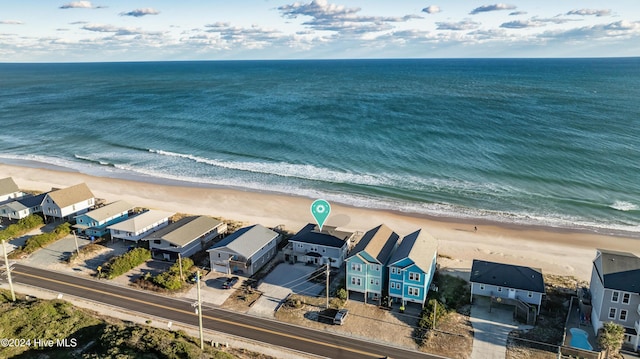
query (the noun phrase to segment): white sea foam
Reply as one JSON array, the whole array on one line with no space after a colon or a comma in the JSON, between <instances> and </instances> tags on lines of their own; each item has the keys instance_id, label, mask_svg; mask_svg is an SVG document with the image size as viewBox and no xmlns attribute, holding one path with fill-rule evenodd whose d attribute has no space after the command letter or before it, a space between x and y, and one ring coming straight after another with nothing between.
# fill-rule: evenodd
<instances>
[{"instance_id":1,"label":"white sea foam","mask_svg":"<svg viewBox=\"0 0 640 359\"><path fill-rule=\"evenodd\" d=\"M621 211L632 211L637 210L639 209L638 205L625 201L616 201L608 207Z\"/></svg>"}]
</instances>

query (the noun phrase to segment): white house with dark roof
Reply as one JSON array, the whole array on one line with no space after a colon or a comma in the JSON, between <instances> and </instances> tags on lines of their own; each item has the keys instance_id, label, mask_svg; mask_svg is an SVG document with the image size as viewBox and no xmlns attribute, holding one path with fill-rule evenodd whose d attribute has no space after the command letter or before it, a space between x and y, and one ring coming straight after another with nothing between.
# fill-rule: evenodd
<instances>
[{"instance_id":1,"label":"white house with dark roof","mask_svg":"<svg viewBox=\"0 0 640 359\"><path fill-rule=\"evenodd\" d=\"M614 322L623 326L625 330L624 341L624 346L629 347L633 350L640 350L640 258L633 253L613 251L604 249L598 249L593 264L590 286L592 310L590 319L595 333L601 328L605 322Z\"/></svg>"},{"instance_id":2,"label":"white house with dark roof","mask_svg":"<svg viewBox=\"0 0 640 359\"><path fill-rule=\"evenodd\" d=\"M0 205L0 217L2 217L17 220L24 218L32 214L42 212L42 203L46 194L43 194L36 195L28 195L7 203Z\"/></svg>"},{"instance_id":3,"label":"white house with dark roof","mask_svg":"<svg viewBox=\"0 0 640 359\"><path fill-rule=\"evenodd\" d=\"M169 260L176 260L179 254L184 257L188 257L205 248L209 245L211 240L224 234L227 230L227 226L225 223L208 216L193 216L184 218L148 235L145 239L149 241L149 247L154 257Z\"/></svg>"},{"instance_id":4,"label":"white house with dark roof","mask_svg":"<svg viewBox=\"0 0 640 359\"><path fill-rule=\"evenodd\" d=\"M242 228L215 244L208 251L212 270L228 274L235 273L241 274L247 276L251 276L276 255L277 245L281 235L274 231L259 224Z\"/></svg>"},{"instance_id":5,"label":"white house with dark roof","mask_svg":"<svg viewBox=\"0 0 640 359\"><path fill-rule=\"evenodd\" d=\"M525 303L532 304L537 306L537 312L539 315L542 299L545 293L545 285L541 269L509 264L492 262L473 259L470 278L471 286L471 301L475 295L504 299L519 300Z\"/></svg>"},{"instance_id":6,"label":"white house with dark roof","mask_svg":"<svg viewBox=\"0 0 640 359\"><path fill-rule=\"evenodd\" d=\"M135 207L133 205L125 201L117 201L82 214L75 217L76 223L73 227L88 236L101 237L109 233L108 226L122 221L127 219L130 211Z\"/></svg>"},{"instance_id":7,"label":"white house with dark roof","mask_svg":"<svg viewBox=\"0 0 640 359\"><path fill-rule=\"evenodd\" d=\"M24 196L24 193L20 191L20 190L15 182L12 177L9 177L0 179L0 203L13 200L18 198Z\"/></svg>"},{"instance_id":8,"label":"white house with dark roof","mask_svg":"<svg viewBox=\"0 0 640 359\"><path fill-rule=\"evenodd\" d=\"M43 213L45 217L64 219L69 219L79 214L87 212L91 207L95 205L95 197L91 191L85 183L81 183L76 185L62 189L54 190L46 194L42 204Z\"/></svg>"},{"instance_id":9,"label":"white house with dark roof","mask_svg":"<svg viewBox=\"0 0 640 359\"><path fill-rule=\"evenodd\" d=\"M167 226L169 223L169 219L176 213L157 210L150 210L128 218L121 222L114 224L108 226L112 239L119 239L137 242L152 233Z\"/></svg>"},{"instance_id":10,"label":"white house with dark roof","mask_svg":"<svg viewBox=\"0 0 640 359\"><path fill-rule=\"evenodd\" d=\"M285 261L293 263L298 262L319 265L330 263L331 267L338 268L342 265L352 240L354 233L339 230L335 227L324 225L320 232L315 224L309 223L302 228L299 232L289 239L289 243L283 251L285 257Z\"/></svg>"},{"instance_id":11,"label":"white house with dark roof","mask_svg":"<svg viewBox=\"0 0 640 359\"><path fill-rule=\"evenodd\" d=\"M376 301L380 304L382 299L383 293L386 290L387 266L392 253L396 249L399 239L399 235L383 224L366 232L350 253L349 257L346 260L346 288L347 292L354 292L363 293L365 302L370 299Z\"/></svg>"},{"instance_id":12,"label":"white house with dark roof","mask_svg":"<svg viewBox=\"0 0 640 359\"><path fill-rule=\"evenodd\" d=\"M438 244L436 239L425 231L417 230L403 238L397 249L390 259L388 265L388 290L390 298L399 301L404 305L408 302L417 303L421 305L425 303L429 288L436 270L437 252Z\"/></svg>"}]
</instances>

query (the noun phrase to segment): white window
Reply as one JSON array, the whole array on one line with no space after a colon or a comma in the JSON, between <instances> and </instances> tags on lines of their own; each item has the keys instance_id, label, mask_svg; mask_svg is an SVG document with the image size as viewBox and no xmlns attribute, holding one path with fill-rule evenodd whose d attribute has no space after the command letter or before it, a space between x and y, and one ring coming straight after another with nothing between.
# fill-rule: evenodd
<instances>
[{"instance_id":1,"label":"white window","mask_svg":"<svg viewBox=\"0 0 640 359\"><path fill-rule=\"evenodd\" d=\"M630 300L630 294L628 293L623 293L622 299L622 303L625 304L629 304Z\"/></svg>"},{"instance_id":2,"label":"white window","mask_svg":"<svg viewBox=\"0 0 640 359\"><path fill-rule=\"evenodd\" d=\"M401 288L401 284L396 282L391 282L391 288L394 289L399 289Z\"/></svg>"},{"instance_id":3,"label":"white window","mask_svg":"<svg viewBox=\"0 0 640 359\"><path fill-rule=\"evenodd\" d=\"M619 301L620 292L618 291L613 291L612 293L611 302L618 303Z\"/></svg>"},{"instance_id":4,"label":"white window","mask_svg":"<svg viewBox=\"0 0 640 359\"><path fill-rule=\"evenodd\" d=\"M533 293L530 291L528 291L527 295L530 299L531 298L533 297Z\"/></svg>"},{"instance_id":5,"label":"white window","mask_svg":"<svg viewBox=\"0 0 640 359\"><path fill-rule=\"evenodd\" d=\"M480 284L479 287L480 290L485 290L485 285L484 284Z\"/></svg>"},{"instance_id":6,"label":"white window","mask_svg":"<svg viewBox=\"0 0 640 359\"><path fill-rule=\"evenodd\" d=\"M409 275L409 280L420 281L420 274L418 273L410 272Z\"/></svg>"},{"instance_id":7,"label":"white window","mask_svg":"<svg viewBox=\"0 0 640 359\"><path fill-rule=\"evenodd\" d=\"M622 321L626 321L627 317L627 310L621 310L619 316L619 320Z\"/></svg>"},{"instance_id":8,"label":"white window","mask_svg":"<svg viewBox=\"0 0 640 359\"><path fill-rule=\"evenodd\" d=\"M361 279L358 277L352 277L351 280L351 284L356 286L360 286L361 284Z\"/></svg>"},{"instance_id":9,"label":"white window","mask_svg":"<svg viewBox=\"0 0 640 359\"><path fill-rule=\"evenodd\" d=\"M399 274L399 269L395 267L391 267L391 274Z\"/></svg>"},{"instance_id":10,"label":"white window","mask_svg":"<svg viewBox=\"0 0 640 359\"><path fill-rule=\"evenodd\" d=\"M615 308L610 308L609 315L609 319L615 319L616 317L617 309Z\"/></svg>"},{"instance_id":11,"label":"white window","mask_svg":"<svg viewBox=\"0 0 640 359\"><path fill-rule=\"evenodd\" d=\"M371 269L375 271L380 271L380 265L376 264L372 265L371 264Z\"/></svg>"},{"instance_id":12,"label":"white window","mask_svg":"<svg viewBox=\"0 0 640 359\"><path fill-rule=\"evenodd\" d=\"M361 264L357 263L351 263L351 270L354 271L361 272L362 270Z\"/></svg>"},{"instance_id":13,"label":"white window","mask_svg":"<svg viewBox=\"0 0 640 359\"><path fill-rule=\"evenodd\" d=\"M419 296L420 294L420 290L419 288L409 287L408 290L408 294L412 296Z\"/></svg>"},{"instance_id":14,"label":"white window","mask_svg":"<svg viewBox=\"0 0 640 359\"><path fill-rule=\"evenodd\" d=\"M502 287L498 287L497 290L498 292L502 292Z\"/></svg>"}]
</instances>

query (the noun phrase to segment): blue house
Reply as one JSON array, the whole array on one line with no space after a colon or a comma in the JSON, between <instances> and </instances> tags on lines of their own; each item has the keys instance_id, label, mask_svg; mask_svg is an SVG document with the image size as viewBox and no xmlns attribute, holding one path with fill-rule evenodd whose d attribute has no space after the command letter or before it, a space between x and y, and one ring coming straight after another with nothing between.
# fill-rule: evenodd
<instances>
[{"instance_id":1,"label":"blue house","mask_svg":"<svg viewBox=\"0 0 640 359\"><path fill-rule=\"evenodd\" d=\"M353 249L346 261L346 286L347 292L358 292L364 294L364 301L371 299L380 303L386 283L386 267L393 251L397 246L399 235L383 224L366 232L361 239Z\"/></svg>"},{"instance_id":2,"label":"blue house","mask_svg":"<svg viewBox=\"0 0 640 359\"><path fill-rule=\"evenodd\" d=\"M72 226L88 236L92 236L99 237L103 236L109 232L108 226L126 220L129 212L134 206L124 201L117 201L96 209L77 216L76 217L76 224Z\"/></svg>"},{"instance_id":3,"label":"blue house","mask_svg":"<svg viewBox=\"0 0 640 359\"><path fill-rule=\"evenodd\" d=\"M389 267L389 295L393 301L399 301L404 305L408 302L418 303L423 306L427 296L428 291L436 269L437 249L437 240L426 233L422 233L420 229L403 238L401 243L389 262L388 269Z\"/></svg>"}]
</instances>

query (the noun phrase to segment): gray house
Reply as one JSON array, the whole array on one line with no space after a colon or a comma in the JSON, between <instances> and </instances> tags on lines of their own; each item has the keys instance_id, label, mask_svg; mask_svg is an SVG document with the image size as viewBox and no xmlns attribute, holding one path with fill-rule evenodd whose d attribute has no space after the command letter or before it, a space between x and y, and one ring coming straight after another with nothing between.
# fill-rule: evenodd
<instances>
[{"instance_id":1,"label":"gray house","mask_svg":"<svg viewBox=\"0 0 640 359\"><path fill-rule=\"evenodd\" d=\"M19 189L16 183L10 176L6 178L0 179L0 203L7 201L12 201L10 200L16 199L24 195Z\"/></svg>"},{"instance_id":2,"label":"gray house","mask_svg":"<svg viewBox=\"0 0 640 359\"><path fill-rule=\"evenodd\" d=\"M184 257L190 256L209 245L210 241L226 232L228 226L223 222L207 216L190 216L182 219L143 238L149 242L149 247L154 257L169 260L176 260L179 254Z\"/></svg>"},{"instance_id":3,"label":"gray house","mask_svg":"<svg viewBox=\"0 0 640 359\"><path fill-rule=\"evenodd\" d=\"M235 273L251 276L275 256L280 234L259 224L242 228L217 243L208 250L212 270L228 274Z\"/></svg>"},{"instance_id":4,"label":"gray house","mask_svg":"<svg viewBox=\"0 0 640 359\"><path fill-rule=\"evenodd\" d=\"M515 301L519 301L530 304L536 305L538 314L539 314L542 299L545 293L545 285L541 269L527 267L515 265L478 260L473 259L470 281L471 283L471 300L474 295L505 299Z\"/></svg>"},{"instance_id":5,"label":"gray house","mask_svg":"<svg viewBox=\"0 0 640 359\"><path fill-rule=\"evenodd\" d=\"M632 253L598 249L593 264L590 286L592 304L591 320L595 333L602 327L604 322L615 322L625 327L624 345L635 350L640 350L640 258Z\"/></svg>"},{"instance_id":6,"label":"gray house","mask_svg":"<svg viewBox=\"0 0 640 359\"><path fill-rule=\"evenodd\" d=\"M289 244L283 250L285 261L293 263L298 262L319 265L330 263L331 267L339 268L342 264L350 247L351 241L354 233L339 230L335 227L324 225L320 232L315 224L309 223L291 238L289 240Z\"/></svg>"}]
</instances>

